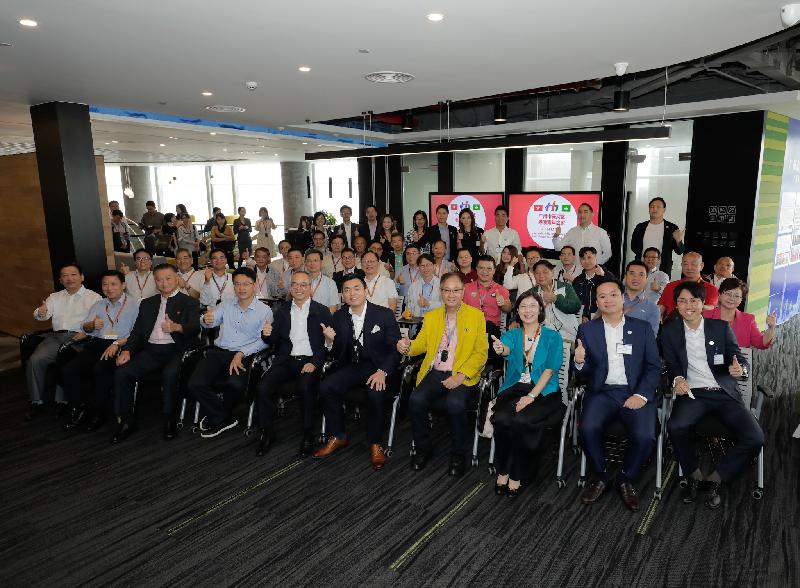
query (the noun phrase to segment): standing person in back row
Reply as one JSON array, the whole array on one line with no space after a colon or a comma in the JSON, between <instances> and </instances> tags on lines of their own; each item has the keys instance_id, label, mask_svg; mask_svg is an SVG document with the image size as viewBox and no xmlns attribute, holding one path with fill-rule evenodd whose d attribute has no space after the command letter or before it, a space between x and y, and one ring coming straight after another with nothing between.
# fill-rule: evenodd
<instances>
[{"instance_id":1,"label":"standing person in back row","mask_svg":"<svg viewBox=\"0 0 800 588\"><path fill-rule=\"evenodd\" d=\"M435 242L442 241L445 245L444 259L450 261L454 261L458 245L458 228L451 226L447 223L449 213L447 205L441 204L436 207L436 214L437 224L433 225L427 229L422 239L416 243L421 248L428 244L432 247Z\"/></svg>"},{"instance_id":2,"label":"standing person in back row","mask_svg":"<svg viewBox=\"0 0 800 588\"><path fill-rule=\"evenodd\" d=\"M157 211L155 201L147 201L145 205L147 211L143 215L140 222L140 227L144 230L147 235L151 234L155 229L160 229L164 223L164 215Z\"/></svg>"},{"instance_id":3,"label":"standing person in back row","mask_svg":"<svg viewBox=\"0 0 800 588\"><path fill-rule=\"evenodd\" d=\"M249 218L246 218L246 211L245 207L238 207L237 211L239 215L233 222L233 231L236 235L239 254L239 267L243 267L244 263L242 257L245 250L249 253L253 251L251 231L252 233L252 224Z\"/></svg>"},{"instance_id":4,"label":"standing person in back row","mask_svg":"<svg viewBox=\"0 0 800 588\"><path fill-rule=\"evenodd\" d=\"M522 247L519 235L517 231L508 227L508 222L509 216L507 207L501 205L495 208L495 227L485 232L483 236L484 246L484 250L487 255L491 255L494 259L496 264L500 263L501 254L505 247L514 246L517 251L521 251Z\"/></svg>"},{"instance_id":5,"label":"standing person in back row","mask_svg":"<svg viewBox=\"0 0 800 588\"><path fill-rule=\"evenodd\" d=\"M562 234L560 224L556 229L553 236L554 249L560 249L567 245L571 245L574 249L579 251L585 247L593 247L596 251L597 260L598 264L604 264L610 259L612 252L609 236L606 231L592 222L594 212L592 206L587 203L582 203L578 208L577 213L579 224L568 231L566 234Z\"/></svg>"},{"instance_id":6,"label":"standing person in back row","mask_svg":"<svg viewBox=\"0 0 800 588\"><path fill-rule=\"evenodd\" d=\"M636 225L631 236L631 248L637 259L641 259L643 252L650 248L655 248L660 252L661 256L660 270L669 275L673 266L672 253L680 255L684 252L683 233L677 225L664 219L666 203L662 197L655 197L649 203L649 220Z\"/></svg>"}]
</instances>

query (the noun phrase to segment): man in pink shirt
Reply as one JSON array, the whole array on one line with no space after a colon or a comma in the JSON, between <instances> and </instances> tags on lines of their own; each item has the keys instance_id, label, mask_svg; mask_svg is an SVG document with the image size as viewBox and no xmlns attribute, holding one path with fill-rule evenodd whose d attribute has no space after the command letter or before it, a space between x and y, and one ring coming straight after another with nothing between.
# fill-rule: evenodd
<instances>
[{"instance_id":1,"label":"man in pink shirt","mask_svg":"<svg viewBox=\"0 0 800 588\"><path fill-rule=\"evenodd\" d=\"M488 341L491 341L491 335L499 338L501 334L500 330L501 312L510 312L512 308L509 291L504 287L493 281L495 266L494 258L489 255L478 256L476 271L478 276L478 280L465 285L464 296L465 303L482 311L487 322L486 326ZM491 345L489 345L489 363L496 365L502 365L502 358L498 358Z\"/></svg>"}]
</instances>

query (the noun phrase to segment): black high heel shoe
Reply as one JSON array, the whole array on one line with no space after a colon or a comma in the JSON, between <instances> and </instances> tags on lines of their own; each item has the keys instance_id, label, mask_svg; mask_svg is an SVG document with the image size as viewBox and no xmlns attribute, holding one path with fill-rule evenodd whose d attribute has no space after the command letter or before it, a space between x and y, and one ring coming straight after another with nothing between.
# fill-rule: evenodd
<instances>
[{"instance_id":1,"label":"black high heel shoe","mask_svg":"<svg viewBox=\"0 0 800 588\"><path fill-rule=\"evenodd\" d=\"M515 489L508 487L506 492L506 496L509 498L517 498L522 491L522 486L520 486Z\"/></svg>"},{"instance_id":2,"label":"black high heel shoe","mask_svg":"<svg viewBox=\"0 0 800 588\"><path fill-rule=\"evenodd\" d=\"M495 495L500 496L501 496L507 492L508 488L507 484L498 484L496 481L495 486Z\"/></svg>"}]
</instances>

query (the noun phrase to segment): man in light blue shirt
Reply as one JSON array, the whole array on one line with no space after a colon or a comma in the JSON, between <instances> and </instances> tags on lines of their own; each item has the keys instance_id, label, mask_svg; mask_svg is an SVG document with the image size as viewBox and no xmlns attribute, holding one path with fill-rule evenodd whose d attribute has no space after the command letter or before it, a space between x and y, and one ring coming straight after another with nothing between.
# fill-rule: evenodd
<instances>
[{"instance_id":1,"label":"man in light blue shirt","mask_svg":"<svg viewBox=\"0 0 800 588\"><path fill-rule=\"evenodd\" d=\"M623 300L623 311L625 315L644 320L650 324L655 336L658 336L660 321L660 312L656 304L647 298L646 290L648 277L648 269L644 262L635 260L628 263L624 277L625 290Z\"/></svg>"},{"instance_id":2,"label":"man in light blue shirt","mask_svg":"<svg viewBox=\"0 0 800 588\"><path fill-rule=\"evenodd\" d=\"M419 268L419 276L409 288L406 300L406 308L411 310L412 316L417 317L422 317L429 311L442 305L439 289L440 289L440 282L438 277L434 276L434 260L430 254L422 254L419 258L418 262Z\"/></svg>"},{"instance_id":3,"label":"man in light blue shirt","mask_svg":"<svg viewBox=\"0 0 800 588\"><path fill-rule=\"evenodd\" d=\"M419 279L419 274L418 259L420 255L420 250L418 246L413 243L406 248L405 253L406 259L408 263L401 268L395 275L395 282L399 295L405 298L410 287L415 281Z\"/></svg>"},{"instance_id":4,"label":"man in light blue shirt","mask_svg":"<svg viewBox=\"0 0 800 588\"><path fill-rule=\"evenodd\" d=\"M305 258L305 267L309 274L311 285L311 299L329 308L332 313L339 309L340 302L340 298L336 284L332 279L322 273L322 255L320 251L313 249L306 253Z\"/></svg>"},{"instance_id":5,"label":"man in light blue shirt","mask_svg":"<svg viewBox=\"0 0 800 588\"><path fill-rule=\"evenodd\" d=\"M224 324L220 336L196 368L189 381L189 391L200 404L206 416L200 423L201 436L205 438L214 437L238 424L231 411L245 391L248 379L248 367L251 357L267 347L260 336L265 325L273 321L272 310L255 297L256 277L254 270L241 266L231 276L236 299L223 301L219 306L209 306L201 321L208 329ZM223 401L217 396L220 390L224 397Z\"/></svg>"},{"instance_id":6,"label":"man in light blue shirt","mask_svg":"<svg viewBox=\"0 0 800 588\"><path fill-rule=\"evenodd\" d=\"M642 256L642 260L648 268L647 283L644 292L648 299L657 305L666 286L670 281L670 276L659 269L661 259L661 255L659 250L653 247L649 247L644 252Z\"/></svg>"}]
</instances>

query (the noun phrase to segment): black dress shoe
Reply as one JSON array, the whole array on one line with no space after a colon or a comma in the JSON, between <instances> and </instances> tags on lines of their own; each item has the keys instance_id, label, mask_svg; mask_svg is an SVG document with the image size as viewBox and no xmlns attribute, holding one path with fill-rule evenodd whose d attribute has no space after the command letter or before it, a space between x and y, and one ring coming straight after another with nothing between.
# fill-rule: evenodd
<instances>
[{"instance_id":1,"label":"black dress shoe","mask_svg":"<svg viewBox=\"0 0 800 588\"><path fill-rule=\"evenodd\" d=\"M715 482L711 482L708 490L705 496L704 504L706 508L714 510L720 507L722 503L722 500L720 494L720 484Z\"/></svg>"},{"instance_id":2,"label":"black dress shoe","mask_svg":"<svg viewBox=\"0 0 800 588\"><path fill-rule=\"evenodd\" d=\"M28 409L25 414L25 420L30 421L35 419L41 415L43 410L43 405L38 403L30 403Z\"/></svg>"},{"instance_id":3,"label":"black dress shoe","mask_svg":"<svg viewBox=\"0 0 800 588\"><path fill-rule=\"evenodd\" d=\"M111 439L111 444L118 444L128 438L132 433L136 431L136 427L135 423L129 423L125 421L119 423Z\"/></svg>"},{"instance_id":4,"label":"black dress shoe","mask_svg":"<svg viewBox=\"0 0 800 588\"><path fill-rule=\"evenodd\" d=\"M681 499L684 504L690 504L696 501L698 490L698 479L689 476L686 480L686 485L681 491Z\"/></svg>"},{"instance_id":5,"label":"black dress shoe","mask_svg":"<svg viewBox=\"0 0 800 588\"><path fill-rule=\"evenodd\" d=\"M178 434L178 430L175 422L170 418L165 421L163 433L163 437L166 441L174 439Z\"/></svg>"},{"instance_id":6,"label":"black dress shoe","mask_svg":"<svg viewBox=\"0 0 800 588\"><path fill-rule=\"evenodd\" d=\"M517 498L522 491L522 486L520 486L515 489L508 487L506 494L507 497L512 499Z\"/></svg>"},{"instance_id":7,"label":"black dress shoe","mask_svg":"<svg viewBox=\"0 0 800 588\"><path fill-rule=\"evenodd\" d=\"M85 422L87 415L85 409L82 407L76 407L70 410L70 418L68 422L63 425L63 431L73 431L78 429Z\"/></svg>"},{"instance_id":8,"label":"black dress shoe","mask_svg":"<svg viewBox=\"0 0 800 588\"><path fill-rule=\"evenodd\" d=\"M463 475L465 468L464 461L463 457L459 456L452 456L448 468L448 475L454 477L459 477Z\"/></svg>"},{"instance_id":9,"label":"black dress shoe","mask_svg":"<svg viewBox=\"0 0 800 588\"><path fill-rule=\"evenodd\" d=\"M310 456L314 451L314 445L313 434L305 434L301 443L300 449L299 453L301 458L306 458Z\"/></svg>"},{"instance_id":10,"label":"black dress shoe","mask_svg":"<svg viewBox=\"0 0 800 588\"><path fill-rule=\"evenodd\" d=\"M430 449L422 450L424 449L417 449L416 453L413 457L411 461L411 469L415 471L419 471L425 468L431 456L432 452Z\"/></svg>"},{"instance_id":11,"label":"black dress shoe","mask_svg":"<svg viewBox=\"0 0 800 588\"><path fill-rule=\"evenodd\" d=\"M508 485L506 484L501 485L496 482L495 485L495 495L500 496L506 493L508 489Z\"/></svg>"},{"instance_id":12,"label":"black dress shoe","mask_svg":"<svg viewBox=\"0 0 800 588\"><path fill-rule=\"evenodd\" d=\"M69 413L69 405L66 403L60 402L55 404L55 420L59 420L65 416Z\"/></svg>"},{"instance_id":13,"label":"black dress shoe","mask_svg":"<svg viewBox=\"0 0 800 588\"><path fill-rule=\"evenodd\" d=\"M85 429L87 432L91 432L95 431L100 428L105 424L105 418L101 416L93 416L88 422Z\"/></svg>"},{"instance_id":14,"label":"black dress shoe","mask_svg":"<svg viewBox=\"0 0 800 588\"><path fill-rule=\"evenodd\" d=\"M628 509L634 512L638 512L639 508L639 500L634 489L632 484L628 481L624 481L619 484L618 487L623 502Z\"/></svg>"},{"instance_id":15,"label":"black dress shoe","mask_svg":"<svg viewBox=\"0 0 800 588\"><path fill-rule=\"evenodd\" d=\"M259 439L256 452L257 456L263 456L270 450L272 445L275 440L275 434L262 428Z\"/></svg>"},{"instance_id":16,"label":"black dress shoe","mask_svg":"<svg viewBox=\"0 0 800 588\"><path fill-rule=\"evenodd\" d=\"M581 500L583 504L591 504L597 501L603 494L606 488L606 484L602 481L598 480L586 486L586 487L581 496Z\"/></svg>"}]
</instances>

